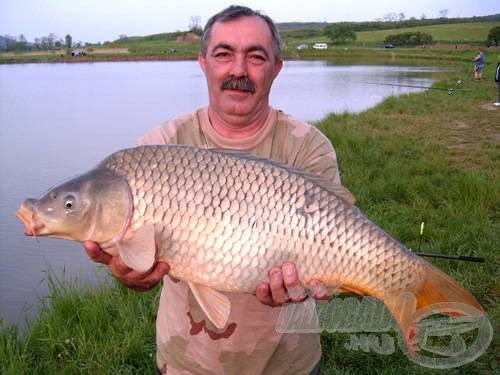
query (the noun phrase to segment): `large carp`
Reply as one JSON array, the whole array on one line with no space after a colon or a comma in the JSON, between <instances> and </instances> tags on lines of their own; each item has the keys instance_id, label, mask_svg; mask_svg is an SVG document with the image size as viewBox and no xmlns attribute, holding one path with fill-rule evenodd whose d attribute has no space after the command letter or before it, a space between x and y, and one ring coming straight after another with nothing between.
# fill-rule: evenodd
<instances>
[{"instance_id":1,"label":"large carp","mask_svg":"<svg viewBox=\"0 0 500 375\"><path fill-rule=\"evenodd\" d=\"M170 266L170 275L188 282L201 307L217 327L223 327L227 323L230 307L227 297L218 291L253 293L258 283L267 279L269 269L286 261L295 262L301 280L305 285L312 279L319 279L328 287L342 285L341 290L382 298L404 332L410 323L398 304L386 296L398 296L407 291L415 297L418 308L441 302L453 302L470 305L482 312L481 306L470 292L428 262L414 254L365 217L353 203L352 195L340 185L275 162L236 152L203 149L176 145L138 147L119 151L105 159L94 169L51 190L39 200L27 199L15 214L25 223L27 235L56 237L79 241L94 240L112 255L120 255L128 266L139 271L148 271L157 259L164 259Z\"/></svg>"}]
</instances>

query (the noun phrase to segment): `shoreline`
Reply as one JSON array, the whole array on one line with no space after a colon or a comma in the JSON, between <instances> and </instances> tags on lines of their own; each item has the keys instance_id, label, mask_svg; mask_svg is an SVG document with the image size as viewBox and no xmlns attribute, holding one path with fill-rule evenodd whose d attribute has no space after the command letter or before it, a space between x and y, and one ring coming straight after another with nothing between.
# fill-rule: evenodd
<instances>
[{"instance_id":1,"label":"shoreline","mask_svg":"<svg viewBox=\"0 0 500 375\"><path fill-rule=\"evenodd\" d=\"M358 47L332 47L327 50L315 51L305 51L285 50L283 54L283 60L337 60L343 63L348 63L353 61L373 64L383 62L405 61L414 63L419 66L423 61L427 64L472 63L474 48L464 48L456 49L446 46L446 48L401 48L393 49ZM95 49L87 52L85 56L73 56L67 53L59 53L44 51L19 53L9 52L0 53L0 64L47 63L80 63L103 62L140 61L185 61L198 59L198 50L170 52L135 54L127 49L119 48L107 48L105 49ZM486 63L495 62L495 54L499 58L500 47L490 47L487 51L489 58Z\"/></svg>"}]
</instances>

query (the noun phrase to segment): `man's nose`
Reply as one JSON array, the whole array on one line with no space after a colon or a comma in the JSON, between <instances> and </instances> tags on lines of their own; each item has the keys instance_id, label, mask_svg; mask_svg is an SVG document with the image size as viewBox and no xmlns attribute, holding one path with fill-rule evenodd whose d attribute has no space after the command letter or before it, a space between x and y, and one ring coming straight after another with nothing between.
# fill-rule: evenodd
<instances>
[{"instance_id":1,"label":"man's nose","mask_svg":"<svg viewBox=\"0 0 500 375\"><path fill-rule=\"evenodd\" d=\"M233 61L232 67L231 70L231 74L237 78L247 76L247 66L246 59L242 56L236 55Z\"/></svg>"}]
</instances>

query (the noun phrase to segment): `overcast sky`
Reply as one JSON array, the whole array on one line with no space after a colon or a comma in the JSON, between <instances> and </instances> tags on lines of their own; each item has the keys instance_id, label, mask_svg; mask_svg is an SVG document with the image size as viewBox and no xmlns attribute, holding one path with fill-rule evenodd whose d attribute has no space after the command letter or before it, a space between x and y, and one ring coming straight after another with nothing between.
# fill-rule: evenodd
<instances>
[{"instance_id":1,"label":"overcast sky","mask_svg":"<svg viewBox=\"0 0 500 375\"><path fill-rule=\"evenodd\" d=\"M370 21L383 18L388 13L403 13L406 18L416 17L436 18L441 15L440 11L447 10L447 17L462 17L481 16L500 13L500 2L496 0L251 0L241 1L205 0L41 0L0 0L0 35L25 36L28 41L32 41L36 38L47 36L52 33L63 39L67 34L71 35L74 42L102 42L116 40L120 35L141 36L159 33L188 30L192 17L199 17L202 27L211 15L234 3L248 6L260 10L270 16L276 22L301 22Z\"/></svg>"}]
</instances>

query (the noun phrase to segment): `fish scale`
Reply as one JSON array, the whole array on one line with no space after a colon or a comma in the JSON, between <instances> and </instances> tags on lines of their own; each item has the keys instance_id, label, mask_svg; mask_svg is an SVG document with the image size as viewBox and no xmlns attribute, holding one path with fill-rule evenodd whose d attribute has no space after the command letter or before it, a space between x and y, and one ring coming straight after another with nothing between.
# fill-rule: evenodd
<instances>
[{"instance_id":1,"label":"fish scale","mask_svg":"<svg viewBox=\"0 0 500 375\"><path fill-rule=\"evenodd\" d=\"M335 284L341 281L348 284L369 283L368 289L390 291L397 293L417 284L421 274L418 265L421 260L412 254L396 257L386 258L387 245L392 242L399 250L400 246L381 231L373 230L373 223L367 221L356 208L291 169L272 163L264 163L255 157L221 152L203 151L180 146L167 148L150 147L117 153L103 165L126 177L130 184L135 201L133 224L137 229L152 219L157 225L157 231L173 232L168 244L157 244L163 251L163 257L171 266L173 276L206 284L218 290L252 292L260 281L265 280L270 268L285 261L292 261L296 263L303 282L316 278ZM241 260L240 254L256 257L260 260L257 268L248 269L239 276L240 286L230 281L235 279L234 270L239 269ZM380 266L376 259L383 259L391 269L398 268L397 277L372 277L371 268ZM223 271L209 260L213 252L226 261ZM189 254L194 251L203 252L194 264ZM209 234L202 232L210 228ZM152 171L148 175L144 170Z\"/></svg>"},{"instance_id":2,"label":"fish scale","mask_svg":"<svg viewBox=\"0 0 500 375\"><path fill-rule=\"evenodd\" d=\"M384 301L406 335L412 322L402 299L398 305L396 297L407 291L415 297L417 308L444 302L467 304L482 312L482 307L472 294L434 266L412 253L362 214L353 204L352 194L338 184L276 162L237 152L201 149L177 145L140 146L119 151L107 158L91 171L56 187L39 200L27 199L16 214L25 223L27 235L56 237L81 241L91 240L99 243L103 249L112 255L119 255L130 268L143 272L149 270L158 258L170 264L170 275L188 283L196 299L211 321L220 329L227 324L230 308L229 299L220 292L254 293L258 283L268 280L269 269L289 261L295 263L301 283L307 284L314 279L321 281L329 288L338 288L342 291L369 294Z\"/></svg>"}]
</instances>

